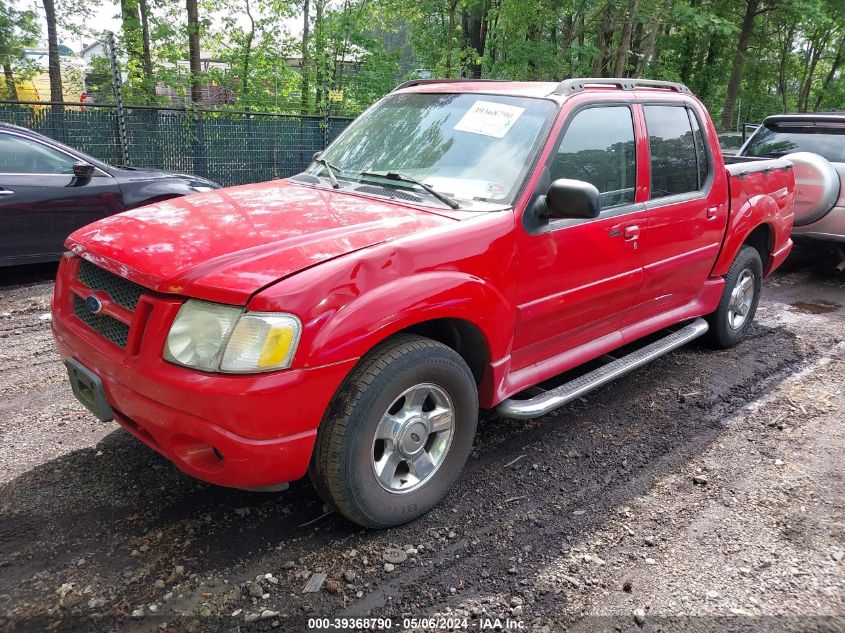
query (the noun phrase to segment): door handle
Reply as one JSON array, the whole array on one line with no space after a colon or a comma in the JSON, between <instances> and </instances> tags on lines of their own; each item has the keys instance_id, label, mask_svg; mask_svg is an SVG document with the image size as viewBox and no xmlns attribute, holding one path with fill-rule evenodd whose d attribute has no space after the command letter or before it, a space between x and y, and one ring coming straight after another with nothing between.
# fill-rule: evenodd
<instances>
[{"instance_id":1,"label":"door handle","mask_svg":"<svg viewBox=\"0 0 845 633\"><path fill-rule=\"evenodd\" d=\"M706 216L708 220L713 220L717 218L718 216L718 206L714 206L706 209Z\"/></svg>"},{"instance_id":2,"label":"door handle","mask_svg":"<svg viewBox=\"0 0 845 633\"><path fill-rule=\"evenodd\" d=\"M635 240L640 237L640 228L637 224L624 227L623 236L626 241Z\"/></svg>"},{"instance_id":3,"label":"door handle","mask_svg":"<svg viewBox=\"0 0 845 633\"><path fill-rule=\"evenodd\" d=\"M15 193L13 190L5 189L0 189L0 196L9 196L14 194Z\"/></svg>"}]
</instances>

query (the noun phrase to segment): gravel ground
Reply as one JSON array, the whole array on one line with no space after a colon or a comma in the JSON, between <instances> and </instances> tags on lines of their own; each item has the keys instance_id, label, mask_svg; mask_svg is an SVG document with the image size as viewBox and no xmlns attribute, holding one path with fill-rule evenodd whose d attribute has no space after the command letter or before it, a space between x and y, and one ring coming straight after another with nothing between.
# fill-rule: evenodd
<instances>
[{"instance_id":1,"label":"gravel ground","mask_svg":"<svg viewBox=\"0 0 845 633\"><path fill-rule=\"evenodd\" d=\"M388 531L367 532L325 511L306 480L277 495L220 489L190 479L114 425L97 423L73 398L52 343L48 316L53 266L0 271L0 630L251 631L307 631L309 617L392 617L393 630L418 629L402 619L439 616L476 630L497 616L524 630L736 630L845 631L845 284L845 277L799 252L766 285L752 337L732 350L715 352L693 343L557 412L530 422L507 421L484 413L472 458L456 487L433 512L411 524Z\"/></svg>"}]
</instances>

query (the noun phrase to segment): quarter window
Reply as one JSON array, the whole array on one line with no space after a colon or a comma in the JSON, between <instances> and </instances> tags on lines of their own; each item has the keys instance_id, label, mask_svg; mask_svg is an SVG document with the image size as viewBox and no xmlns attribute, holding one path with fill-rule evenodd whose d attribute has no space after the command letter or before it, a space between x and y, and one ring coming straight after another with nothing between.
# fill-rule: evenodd
<instances>
[{"instance_id":1,"label":"quarter window","mask_svg":"<svg viewBox=\"0 0 845 633\"><path fill-rule=\"evenodd\" d=\"M551 180L565 178L586 181L596 186L601 195L602 208L606 208L634 202L636 182L636 157L633 121L630 108L622 106L593 107L578 112L570 122L550 167Z\"/></svg>"},{"instance_id":2,"label":"quarter window","mask_svg":"<svg viewBox=\"0 0 845 633\"><path fill-rule=\"evenodd\" d=\"M648 132L651 161L651 199L698 191L702 188L707 177L708 165L701 131L695 118L682 106L645 106L644 110Z\"/></svg>"},{"instance_id":3,"label":"quarter window","mask_svg":"<svg viewBox=\"0 0 845 633\"><path fill-rule=\"evenodd\" d=\"M73 174L73 162L70 158L39 143L33 142L10 134L0 134L0 173L27 174Z\"/></svg>"}]
</instances>

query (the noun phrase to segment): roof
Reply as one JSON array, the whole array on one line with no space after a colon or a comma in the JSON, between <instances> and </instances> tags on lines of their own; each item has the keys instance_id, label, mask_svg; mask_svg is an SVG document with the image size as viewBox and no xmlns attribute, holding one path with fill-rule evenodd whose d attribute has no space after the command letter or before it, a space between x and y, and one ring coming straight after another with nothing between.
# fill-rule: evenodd
<instances>
[{"instance_id":1,"label":"roof","mask_svg":"<svg viewBox=\"0 0 845 633\"><path fill-rule=\"evenodd\" d=\"M397 87L395 91L426 93L480 93L527 97L560 99L581 92L591 90L601 91L618 90L622 91L645 90L691 94L690 90L683 84L658 80L625 78L574 78L556 82L541 82L511 81L492 79L421 79L408 81Z\"/></svg>"}]
</instances>

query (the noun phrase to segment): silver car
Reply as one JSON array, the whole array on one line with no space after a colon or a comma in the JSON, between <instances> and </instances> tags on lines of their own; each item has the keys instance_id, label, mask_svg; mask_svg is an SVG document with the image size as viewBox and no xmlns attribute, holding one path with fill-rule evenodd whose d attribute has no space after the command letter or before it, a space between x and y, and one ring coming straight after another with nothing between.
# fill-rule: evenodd
<instances>
[{"instance_id":1,"label":"silver car","mask_svg":"<svg viewBox=\"0 0 845 633\"><path fill-rule=\"evenodd\" d=\"M796 171L796 195L794 236L840 243L840 248L845 245L845 112L838 113L786 114L767 117L762 124L738 151L739 156L767 158L785 157L792 161Z\"/></svg>"}]
</instances>

